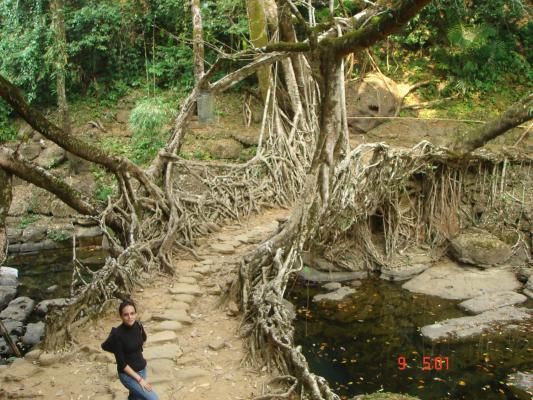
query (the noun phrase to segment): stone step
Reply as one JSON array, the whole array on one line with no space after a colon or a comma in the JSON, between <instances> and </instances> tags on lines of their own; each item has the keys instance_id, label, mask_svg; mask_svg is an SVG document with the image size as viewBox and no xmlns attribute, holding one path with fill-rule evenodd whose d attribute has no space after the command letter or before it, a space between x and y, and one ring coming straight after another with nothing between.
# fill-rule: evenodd
<instances>
[{"instance_id":1,"label":"stone step","mask_svg":"<svg viewBox=\"0 0 533 400\"><path fill-rule=\"evenodd\" d=\"M143 357L148 361L159 359L164 359L173 360L181 356L183 353L182 349L177 344L171 343L167 343L167 344L148 346L144 349L143 353Z\"/></svg>"},{"instance_id":2,"label":"stone step","mask_svg":"<svg viewBox=\"0 0 533 400\"><path fill-rule=\"evenodd\" d=\"M211 271L211 266L209 265L196 265L198 266L193 267L193 272L199 273L200 274L205 275Z\"/></svg>"},{"instance_id":3,"label":"stone step","mask_svg":"<svg viewBox=\"0 0 533 400\"><path fill-rule=\"evenodd\" d=\"M157 332L166 331L172 331L177 332L183 329L183 324L177 321L166 320L158 323L158 324L151 328L152 330Z\"/></svg>"},{"instance_id":4,"label":"stone step","mask_svg":"<svg viewBox=\"0 0 533 400\"><path fill-rule=\"evenodd\" d=\"M192 271L188 271L190 272L185 273L184 277L189 277L194 278L198 281L202 279L203 279L203 275L197 272Z\"/></svg>"},{"instance_id":5,"label":"stone step","mask_svg":"<svg viewBox=\"0 0 533 400\"><path fill-rule=\"evenodd\" d=\"M178 294L178 295L171 296L175 301L187 303L189 304L193 302L195 298L195 296L188 294Z\"/></svg>"},{"instance_id":6,"label":"stone step","mask_svg":"<svg viewBox=\"0 0 533 400\"><path fill-rule=\"evenodd\" d=\"M182 310L189 311L190 307L190 304L186 302L179 301L176 301L169 303L167 309L170 310Z\"/></svg>"},{"instance_id":7,"label":"stone step","mask_svg":"<svg viewBox=\"0 0 533 400\"><path fill-rule=\"evenodd\" d=\"M171 321L175 321L186 324L191 324L192 320L190 316L188 316L185 310L166 310L161 314L157 314L153 315L152 319L156 321L163 321L167 320Z\"/></svg>"},{"instance_id":8,"label":"stone step","mask_svg":"<svg viewBox=\"0 0 533 400\"><path fill-rule=\"evenodd\" d=\"M174 330L164 330L164 331L160 331L156 333L149 335L147 340L147 344L156 344L163 343L172 342L176 341L178 337L177 336Z\"/></svg>"},{"instance_id":9,"label":"stone step","mask_svg":"<svg viewBox=\"0 0 533 400\"><path fill-rule=\"evenodd\" d=\"M174 294L188 294L197 296L203 293L198 285L193 285L181 283L177 283L179 284L174 284L174 286L170 288L169 289L169 293Z\"/></svg>"},{"instance_id":10,"label":"stone step","mask_svg":"<svg viewBox=\"0 0 533 400\"><path fill-rule=\"evenodd\" d=\"M196 366L186 367L177 371L173 374L177 382L184 383L197 381L202 378L208 378L208 372L203 368Z\"/></svg>"},{"instance_id":11,"label":"stone step","mask_svg":"<svg viewBox=\"0 0 533 400\"><path fill-rule=\"evenodd\" d=\"M197 280L196 279L192 277L188 277L184 276L184 277L179 278L178 283L192 284L196 284L197 282Z\"/></svg>"},{"instance_id":12,"label":"stone step","mask_svg":"<svg viewBox=\"0 0 533 400\"><path fill-rule=\"evenodd\" d=\"M222 254L229 255L234 253L236 248L232 245L227 243L212 243L211 245L210 243L210 248L215 252Z\"/></svg>"}]
</instances>

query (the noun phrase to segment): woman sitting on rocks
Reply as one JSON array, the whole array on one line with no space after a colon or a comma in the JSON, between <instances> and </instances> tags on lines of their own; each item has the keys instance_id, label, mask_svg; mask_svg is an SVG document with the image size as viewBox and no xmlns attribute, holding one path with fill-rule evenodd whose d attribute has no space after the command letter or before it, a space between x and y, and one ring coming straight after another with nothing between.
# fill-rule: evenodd
<instances>
[{"instance_id":1,"label":"woman sitting on rocks","mask_svg":"<svg viewBox=\"0 0 533 400\"><path fill-rule=\"evenodd\" d=\"M124 300L119 307L119 312L122 324L113 330L108 340L101 346L104 348L106 344L111 349L115 356L117 364L117 368L120 381L129 391L128 400L140 399L149 400L158 400L158 396L153 390L151 385L147 382L146 367L147 363L142 354L143 344L146 341L147 337L143 327L136 319L136 307L133 301L129 300Z\"/></svg>"}]
</instances>

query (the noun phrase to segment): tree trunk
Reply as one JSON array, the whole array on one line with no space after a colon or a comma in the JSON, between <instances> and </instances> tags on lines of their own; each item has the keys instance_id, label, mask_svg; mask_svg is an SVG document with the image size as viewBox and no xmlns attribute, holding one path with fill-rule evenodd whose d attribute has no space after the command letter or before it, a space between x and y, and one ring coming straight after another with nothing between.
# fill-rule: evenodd
<instances>
[{"instance_id":1,"label":"tree trunk","mask_svg":"<svg viewBox=\"0 0 533 400\"><path fill-rule=\"evenodd\" d=\"M0 267L4 262L7 255L8 245L7 232L5 224L6 218L11 204L12 198L12 181L11 174L7 171L0 167Z\"/></svg>"},{"instance_id":2,"label":"tree trunk","mask_svg":"<svg viewBox=\"0 0 533 400\"><path fill-rule=\"evenodd\" d=\"M66 82L67 54L67 43L65 29L63 7L63 0L53 0L50 4L52 19L51 27L54 34L53 50L54 60L54 66L56 78L56 85L57 97L60 125L65 133L71 134L71 127L68 103L66 93ZM79 173L83 160L71 153L65 152L69 161L70 171L74 173Z\"/></svg>"},{"instance_id":3,"label":"tree trunk","mask_svg":"<svg viewBox=\"0 0 533 400\"><path fill-rule=\"evenodd\" d=\"M250 39L255 48L265 47L268 43L268 35L267 22L264 5L262 0L247 0L246 2L249 26ZM257 71L257 75L259 83L259 90L263 99L267 99L266 98L270 83L270 66L265 66Z\"/></svg>"},{"instance_id":4,"label":"tree trunk","mask_svg":"<svg viewBox=\"0 0 533 400\"><path fill-rule=\"evenodd\" d=\"M203 28L201 12L201 4L200 0L191 0L191 5L193 32L194 75L196 85L200 84L205 73L204 63L205 55L205 51L203 41ZM214 104L213 93L209 90L208 85L202 85L200 92L197 99L197 111L200 122L208 123L214 121Z\"/></svg>"}]
</instances>

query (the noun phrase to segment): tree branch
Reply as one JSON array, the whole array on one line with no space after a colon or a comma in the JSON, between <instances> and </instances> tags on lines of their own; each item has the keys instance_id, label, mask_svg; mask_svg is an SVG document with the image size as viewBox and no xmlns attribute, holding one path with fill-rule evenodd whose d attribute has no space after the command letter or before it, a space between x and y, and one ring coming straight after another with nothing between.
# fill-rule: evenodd
<instances>
[{"instance_id":1,"label":"tree branch","mask_svg":"<svg viewBox=\"0 0 533 400\"><path fill-rule=\"evenodd\" d=\"M533 118L533 92L532 92L513 105L502 114L500 118L490 121L478 128L462 135L455 143L453 148L460 152L467 153L485 145L489 141L501 135L511 129Z\"/></svg>"},{"instance_id":2,"label":"tree branch","mask_svg":"<svg viewBox=\"0 0 533 400\"><path fill-rule=\"evenodd\" d=\"M44 169L23 158L18 154L4 146L0 146L0 168L22 179L46 190L54 194L66 204L81 214L93 216L98 216L102 210L89 199L81 193L57 177L51 174ZM112 214L106 214L106 223L116 232L122 232L123 229L118 218Z\"/></svg>"}]
</instances>

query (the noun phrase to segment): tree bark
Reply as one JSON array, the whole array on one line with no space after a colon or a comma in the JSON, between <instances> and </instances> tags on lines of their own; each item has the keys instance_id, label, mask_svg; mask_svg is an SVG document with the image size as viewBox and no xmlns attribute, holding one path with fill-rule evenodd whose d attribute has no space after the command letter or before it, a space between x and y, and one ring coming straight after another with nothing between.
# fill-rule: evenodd
<instances>
[{"instance_id":1,"label":"tree bark","mask_svg":"<svg viewBox=\"0 0 533 400\"><path fill-rule=\"evenodd\" d=\"M492 120L483 125L479 128L462 135L453 146L454 150L464 153L470 152L478 148L483 146L491 140L504 133L533 118L533 93L530 93L512 106L503 113L500 118Z\"/></svg>"},{"instance_id":2,"label":"tree bark","mask_svg":"<svg viewBox=\"0 0 533 400\"><path fill-rule=\"evenodd\" d=\"M69 206L81 214L97 217L103 210L88 198L71 186L42 168L21 157L19 154L3 146L0 146L0 171L4 171L4 173L12 174L26 181L44 189L52 193ZM123 227L119 219L112 213L106 214L106 222L117 234L123 234ZM4 188L1 184L0 188Z\"/></svg>"},{"instance_id":3,"label":"tree bark","mask_svg":"<svg viewBox=\"0 0 533 400\"><path fill-rule=\"evenodd\" d=\"M12 181L11 174L7 171L0 167L0 266L3 264L7 256L8 244L7 232L5 223L8 212L11 204L12 198Z\"/></svg>"},{"instance_id":4,"label":"tree bark","mask_svg":"<svg viewBox=\"0 0 533 400\"><path fill-rule=\"evenodd\" d=\"M247 0L246 3L249 25L250 39L255 48L265 47L268 43L268 35L267 22L264 5L262 0ZM257 75L259 83L259 90L263 99L267 99L266 98L270 83L270 66L265 66L257 71Z\"/></svg>"}]
</instances>

